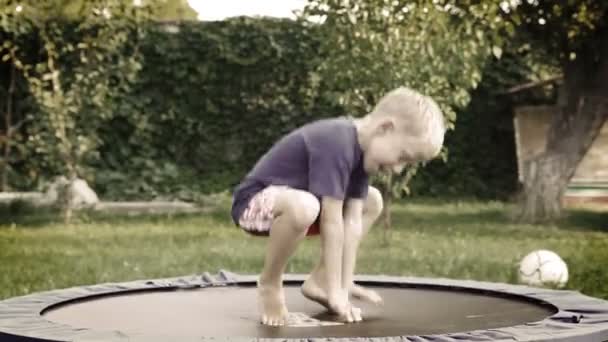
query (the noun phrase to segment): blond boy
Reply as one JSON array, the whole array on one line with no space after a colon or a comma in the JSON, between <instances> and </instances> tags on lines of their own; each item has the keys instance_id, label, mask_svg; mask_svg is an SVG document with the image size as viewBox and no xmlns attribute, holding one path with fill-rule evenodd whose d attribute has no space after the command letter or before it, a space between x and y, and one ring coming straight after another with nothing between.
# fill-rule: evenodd
<instances>
[{"instance_id":1,"label":"blond boy","mask_svg":"<svg viewBox=\"0 0 608 342\"><path fill-rule=\"evenodd\" d=\"M325 306L345 322L362 321L362 310L352 305L350 298L355 297L378 304L383 301L376 292L354 284L353 279L358 245L382 211L382 197L376 188L369 186L369 175L382 171L401 172L405 165L432 159L438 154L442 147L445 128L442 112L431 98L404 87L391 91L382 98L371 113L357 120L345 117L321 120L302 126L283 137L260 159L235 190L232 213L235 223L253 235L269 235L264 267L258 281L261 323L275 326L284 325L288 314L282 286L282 277L288 260L300 242L308 235L321 235L321 254L318 263L302 287L303 295Z\"/></svg>"}]
</instances>

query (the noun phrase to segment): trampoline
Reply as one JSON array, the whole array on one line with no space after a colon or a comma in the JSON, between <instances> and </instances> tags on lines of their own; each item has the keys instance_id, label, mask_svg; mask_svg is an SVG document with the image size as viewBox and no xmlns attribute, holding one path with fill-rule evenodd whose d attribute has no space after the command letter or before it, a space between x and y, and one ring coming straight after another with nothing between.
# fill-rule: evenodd
<instances>
[{"instance_id":1,"label":"trampoline","mask_svg":"<svg viewBox=\"0 0 608 342\"><path fill-rule=\"evenodd\" d=\"M291 315L287 327L270 327L261 325L258 321L255 287L256 277L221 271L216 275L205 274L197 276L96 285L44 292L0 301L0 341L163 341L240 340L323 341L334 340L359 341L608 341L608 302L570 291L561 291L495 283L402 277L374 276L358 276L356 282L373 288L382 295L386 304L378 307L357 302L363 310L364 321L346 325L336 321L319 305L304 298L298 291L305 275L289 275L285 276L286 296Z\"/></svg>"}]
</instances>

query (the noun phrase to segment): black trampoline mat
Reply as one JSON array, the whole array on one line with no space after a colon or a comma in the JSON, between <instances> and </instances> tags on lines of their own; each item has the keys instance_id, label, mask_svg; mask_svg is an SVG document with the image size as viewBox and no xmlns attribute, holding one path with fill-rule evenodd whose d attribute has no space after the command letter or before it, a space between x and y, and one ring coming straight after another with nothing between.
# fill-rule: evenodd
<instances>
[{"instance_id":1,"label":"black trampoline mat","mask_svg":"<svg viewBox=\"0 0 608 342\"><path fill-rule=\"evenodd\" d=\"M363 322L343 325L299 327L269 327L261 325L258 320L256 289L251 287L228 286L176 291L158 291L106 296L56 307L44 313L44 318L50 321L75 327L109 331L120 331L129 334L219 337L267 337L271 338L332 337L369 337L440 334L505 327L540 321L555 313L555 307L515 298L502 297L450 289L374 287L384 299L385 305L378 307L356 301L352 301L363 310ZM302 313L323 321L333 320L323 307L304 298L297 287L290 286L286 288L287 305L291 313Z\"/></svg>"}]
</instances>

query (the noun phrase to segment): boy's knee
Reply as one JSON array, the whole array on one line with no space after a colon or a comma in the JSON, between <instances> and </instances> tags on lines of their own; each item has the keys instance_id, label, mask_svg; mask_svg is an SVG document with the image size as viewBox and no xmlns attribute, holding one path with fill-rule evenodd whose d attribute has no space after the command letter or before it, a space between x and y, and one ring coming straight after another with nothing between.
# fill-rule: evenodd
<instances>
[{"instance_id":1,"label":"boy's knee","mask_svg":"<svg viewBox=\"0 0 608 342\"><path fill-rule=\"evenodd\" d=\"M382 195L380 191L374 187L370 186L368 190L368 195L365 202L364 207L364 213L368 215L379 216L383 209L383 200Z\"/></svg>"},{"instance_id":2,"label":"boy's knee","mask_svg":"<svg viewBox=\"0 0 608 342\"><path fill-rule=\"evenodd\" d=\"M293 221L295 229L305 231L315 222L319 215L320 211L320 204L318 199L313 195L304 191L293 191L287 200L286 207L287 211L285 214L289 215Z\"/></svg>"}]
</instances>

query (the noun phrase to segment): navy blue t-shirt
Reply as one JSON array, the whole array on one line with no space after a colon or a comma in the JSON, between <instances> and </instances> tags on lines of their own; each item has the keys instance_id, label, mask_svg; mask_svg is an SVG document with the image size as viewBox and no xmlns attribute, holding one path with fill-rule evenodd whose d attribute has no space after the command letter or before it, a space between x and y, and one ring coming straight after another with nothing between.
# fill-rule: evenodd
<instances>
[{"instance_id":1,"label":"navy blue t-shirt","mask_svg":"<svg viewBox=\"0 0 608 342\"><path fill-rule=\"evenodd\" d=\"M253 168L236 188L234 192L231 217L237 224L250 199L259 191L270 185L285 185L295 189L308 191L320 199L325 196L343 200L350 198L366 198L368 190L369 178L363 167L363 153L358 142L356 127L351 119L344 117L329 119L324 119L307 124L284 136L274 144L268 152L261 157Z\"/></svg>"}]
</instances>

